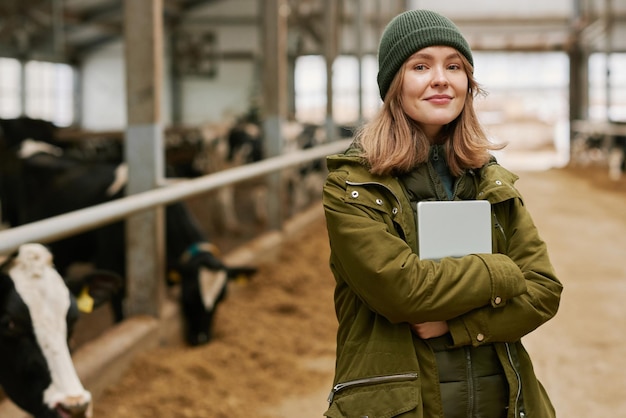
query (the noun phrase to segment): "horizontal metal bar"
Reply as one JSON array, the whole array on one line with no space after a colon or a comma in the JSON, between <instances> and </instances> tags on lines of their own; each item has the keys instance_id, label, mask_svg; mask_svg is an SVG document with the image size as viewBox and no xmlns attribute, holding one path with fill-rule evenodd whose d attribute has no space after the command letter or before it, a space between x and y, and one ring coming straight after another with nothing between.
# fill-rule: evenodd
<instances>
[{"instance_id":1,"label":"horizontal metal bar","mask_svg":"<svg viewBox=\"0 0 626 418\"><path fill-rule=\"evenodd\" d=\"M576 120L572 122L572 129L577 132L581 133L590 134L621 135L626 135L626 124L601 121Z\"/></svg>"},{"instance_id":2,"label":"horizontal metal bar","mask_svg":"<svg viewBox=\"0 0 626 418\"><path fill-rule=\"evenodd\" d=\"M216 173L180 182L149 191L136 194L102 204L56 216L39 221L0 231L0 254L8 254L14 251L21 245L28 242L48 243L123 219L131 215L156 206L164 205L225 186L301 164L345 150L352 140L348 139L333 142L305 150L266 159L259 162L221 171Z\"/></svg>"}]
</instances>

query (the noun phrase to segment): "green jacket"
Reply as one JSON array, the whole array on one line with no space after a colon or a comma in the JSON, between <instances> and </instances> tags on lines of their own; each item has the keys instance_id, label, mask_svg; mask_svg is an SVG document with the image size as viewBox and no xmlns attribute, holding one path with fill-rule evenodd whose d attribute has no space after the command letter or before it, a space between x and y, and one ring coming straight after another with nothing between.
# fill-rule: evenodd
<instances>
[{"instance_id":1,"label":"green jacket","mask_svg":"<svg viewBox=\"0 0 626 418\"><path fill-rule=\"evenodd\" d=\"M477 199L490 200L494 216L493 254L480 254L437 261L418 259L415 217L405 190L398 179L392 176L375 176L369 173L359 157L341 153L327 158L329 173L323 191L323 200L331 249L330 266L336 280L335 303L338 321L337 352L334 386L329 398L328 417L368 417L443 418L436 365L433 352L427 343L413 335L408 324L446 319L455 347L493 343L504 368L509 385L510 399L508 417L551 418L555 413L547 394L534 374L530 358L520 342L521 338L554 316L558 308L562 286L556 277L546 249L514 183L518 177L493 162L476 172Z\"/></svg>"}]
</instances>

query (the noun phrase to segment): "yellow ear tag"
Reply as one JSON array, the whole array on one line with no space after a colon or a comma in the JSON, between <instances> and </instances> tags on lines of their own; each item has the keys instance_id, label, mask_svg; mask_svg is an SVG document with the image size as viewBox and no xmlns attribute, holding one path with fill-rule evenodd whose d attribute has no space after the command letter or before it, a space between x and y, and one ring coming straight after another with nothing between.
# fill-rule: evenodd
<instances>
[{"instance_id":1,"label":"yellow ear tag","mask_svg":"<svg viewBox=\"0 0 626 418\"><path fill-rule=\"evenodd\" d=\"M84 286L81 291L81 292L77 298L77 303L78 309L82 312L86 313L90 313L93 311L94 303L94 299L89 295L87 286Z\"/></svg>"},{"instance_id":2,"label":"yellow ear tag","mask_svg":"<svg viewBox=\"0 0 626 418\"><path fill-rule=\"evenodd\" d=\"M181 282L182 280L182 276L178 272L174 270L170 270L167 277L169 282L172 284L176 284Z\"/></svg>"},{"instance_id":3,"label":"yellow ear tag","mask_svg":"<svg viewBox=\"0 0 626 418\"><path fill-rule=\"evenodd\" d=\"M235 283L237 283L239 285L244 285L248 283L249 281L249 276L245 275L247 274L239 273L235 278Z\"/></svg>"}]
</instances>

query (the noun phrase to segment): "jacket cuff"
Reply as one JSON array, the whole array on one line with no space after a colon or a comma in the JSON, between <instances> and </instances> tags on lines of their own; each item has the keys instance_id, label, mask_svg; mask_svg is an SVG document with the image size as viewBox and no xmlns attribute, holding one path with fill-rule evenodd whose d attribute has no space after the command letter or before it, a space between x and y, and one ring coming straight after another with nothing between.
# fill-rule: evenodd
<instances>
[{"instance_id":1,"label":"jacket cuff","mask_svg":"<svg viewBox=\"0 0 626 418\"><path fill-rule=\"evenodd\" d=\"M482 260L490 274L491 282L491 295L490 299L492 307L496 308L505 306L507 301L513 297L518 296L527 292L527 288L526 281L523 274L519 268L508 256L501 254L476 254Z\"/></svg>"},{"instance_id":2,"label":"jacket cuff","mask_svg":"<svg viewBox=\"0 0 626 418\"><path fill-rule=\"evenodd\" d=\"M455 318L447 321L449 332L452 338L454 347L458 347L462 346L471 345L472 339L463 321L459 318Z\"/></svg>"},{"instance_id":3,"label":"jacket cuff","mask_svg":"<svg viewBox=\"0 0 626 418\"><path fill-rule=\"evenodd\" d=\"M481 321L466 321L459 317L447 321L449 332L452 338L454 347L469 346L467 345L478 346L491 342L491 336L487 324Z\"/></svg>"}]
</instances>

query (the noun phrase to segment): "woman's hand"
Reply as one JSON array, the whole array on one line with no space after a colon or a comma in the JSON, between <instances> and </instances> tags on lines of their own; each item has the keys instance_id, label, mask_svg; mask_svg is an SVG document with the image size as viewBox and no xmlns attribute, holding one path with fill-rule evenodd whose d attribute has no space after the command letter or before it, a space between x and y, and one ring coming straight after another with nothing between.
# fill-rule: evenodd
<instances>
[{"instance_id":1,"label":"woman's hand","mask_svg":"<svg viewBox=\"0 0 626 418\"><path fill-rule=\"evenodd\" d=\"M427 322L416 324L411 324L411 327L414 333L419 337L423 339L435 338L446 334L449 330L448 326L446 321L436 321L434 322Z\"/></svg>"}]
</instances>

